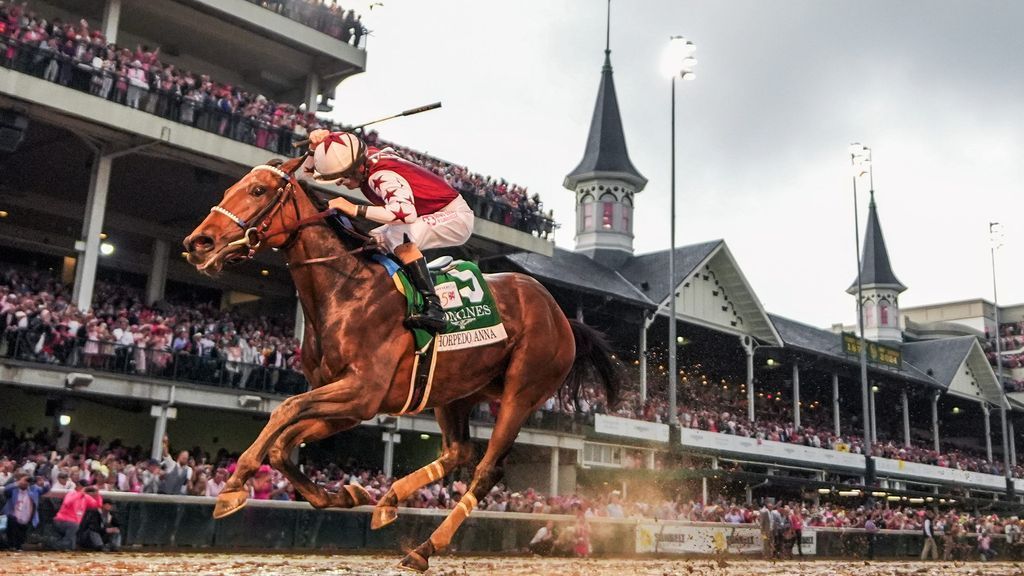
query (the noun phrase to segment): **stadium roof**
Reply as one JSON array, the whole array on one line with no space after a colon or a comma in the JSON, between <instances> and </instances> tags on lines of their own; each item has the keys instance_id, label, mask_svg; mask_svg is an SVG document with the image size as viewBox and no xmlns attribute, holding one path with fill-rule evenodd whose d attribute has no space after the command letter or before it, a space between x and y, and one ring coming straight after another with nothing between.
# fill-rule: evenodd
<instances>
[{"instance_id":1,"label":"stadium roof","mask_svg":"<svg viewBox=\"0 0 1024 576\"><path fill-rule=\"evenodd\" d=\"M565 250L556 247L551 257L525 252L508 255L509 261L535 277L576 290L620 299L644 307L655 308L655 304L639 290L616 271L602 265L583 254Z\"/></svg>"},{"instance_id":2,"label":"stadium roof","mask_svg":"<svg viewBox=\"0 0 1024 576\"><path fill-rule=\"evenodd\" d=\"M612 178L621 180L634 184L638 193L646 186L647 180L633 165L628 154L610 63L610 50L606 49L602 75L583 159L575 169L566 176L563 186L573 191L580 181L598 178Z\"/></svg>"},{"instance_id":3,"label":"stadium roof","mask_svg":"<svg viewBox=\"0 0 1024 576\"><path fill-rule=\"evenodd\" d=\"M871 191L868 219L865 234L861 267L861 287L871 286L890 287L902 293L907 288L896 278L892 270L877 212L874 196L874 191ZM847 292L851 294L856 294L857 288L857 279L855 278Z\"/></svg>"}]
</instances>

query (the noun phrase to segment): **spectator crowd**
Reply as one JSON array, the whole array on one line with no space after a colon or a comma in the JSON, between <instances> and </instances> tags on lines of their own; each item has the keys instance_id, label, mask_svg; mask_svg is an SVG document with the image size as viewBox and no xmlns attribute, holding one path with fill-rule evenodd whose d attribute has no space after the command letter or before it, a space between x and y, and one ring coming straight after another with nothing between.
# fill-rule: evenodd
<instances>
[{"instance_id":1,"label":"spectator crowd","mask_svg":"<svg viewBox=\"0 0 1024 576\"><path fill-rule=\"evenodd\" d=\"M325 0L247 0L251 3L255 4L310 27L341 41L357 47L365 48L361 42L368 32L362 22L362 16L356 14L354 10L346 11L334 0L329 3Z\"/></svg>"},{"instance_id":2,"label":"spectator crowd","mask_svg":"<svg viewBox=\"0 0 1024 576\"><path fill-rule=\"evenodd\" d=\"M103 33L83 18L76 23L44 18L23 4L0 4L0 65L26 73L139 110L287 156L297 154L293 143L305 139L309 132L322 128L341 131L344 127L318 118L313 109L280 101L163 60L159 47L139 46L133 48L108 43ZM365 135L370 144L390 146L446 178L468 201L478 216L548 239L556 228L551 210L545 214L538 194L528 196L526 188L471 172L466 168L398 145L381 142L375 131ZM346 41L352 30L362 30L361 20L350 11L344 13L339 6L314 0L251 1ZM358 35L353 32L351 36L358 43Z\"/></svg>"}]
</instances>

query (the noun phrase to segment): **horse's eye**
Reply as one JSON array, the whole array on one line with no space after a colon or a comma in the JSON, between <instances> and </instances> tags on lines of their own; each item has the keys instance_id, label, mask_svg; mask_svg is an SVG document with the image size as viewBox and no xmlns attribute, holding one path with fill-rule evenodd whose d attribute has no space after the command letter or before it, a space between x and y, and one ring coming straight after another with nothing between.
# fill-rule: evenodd
<instances>
[{"instance_id":1,"label":"horse's eye","mask_svg":"<svg viewBox=\"0 0 1024 576\"><path fill-rule=\"evenodd\" d=\"M252 194L255 196L260 196L264 195L266 191L265 187L261 186L257 186L252 190Z\"/></svg>"}]
</instances>

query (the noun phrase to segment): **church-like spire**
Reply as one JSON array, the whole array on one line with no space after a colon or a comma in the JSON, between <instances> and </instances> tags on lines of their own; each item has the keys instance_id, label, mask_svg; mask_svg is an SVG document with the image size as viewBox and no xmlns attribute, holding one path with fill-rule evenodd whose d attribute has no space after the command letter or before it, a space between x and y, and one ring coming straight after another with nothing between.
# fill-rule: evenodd
<instances>
[{"instance_id":1,"label":"church-like spire","mask_svg":"<svg viewBox=\"0 0 1024 576\"><path fill-rule=\"evenodd\" d=\"M869 211L863 249L862 259L861 282L862 288L875 286L889 288L899 293L907 289L896 277L892 270L877 211L873 189L870 193ZM847 292L855 295L857 291L857 282L856 277Z\"/></svg>"},{"instance_id":2,"label":"church-like spire","mask_svg":"<svg viewBox=\"0 0 1024 576\"><path fill-rule=\"evenodd\" d=\"M586 145L584 157L576 168L566 176L563 184L566 189L575 190L580 181L602 178L615 178L632 184L637 192L644 188L647 181L632 164L628 154L612 73L610 58L610 0L609 1L605 56L600 85Z\"/></svg>"}]
</instances>

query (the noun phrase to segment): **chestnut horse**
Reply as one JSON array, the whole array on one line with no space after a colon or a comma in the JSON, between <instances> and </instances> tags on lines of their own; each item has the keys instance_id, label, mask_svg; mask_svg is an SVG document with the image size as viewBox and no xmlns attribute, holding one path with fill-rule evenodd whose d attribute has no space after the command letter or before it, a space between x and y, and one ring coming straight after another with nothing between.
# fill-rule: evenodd
<instances>
[{"instance_id":1,"label":"chestnut horse","mask_svg":"<svg viewBox=\"0 0 1024 576\"><path fill-rule=\"evenodd\" d=\"M241 509L249 495L244 485L266 459L289 479L299 493L315 507L350 507L370 503L369 495L356 483L332 493L313 483L288 457L298 444L323 439L383 413L392 414L402 410L409 393L415 346L411 332L403 326L407 303L381 265L362 255L363 240L340 236L317 209L323 203L308 193L294 175L303 157L256 167L226 191L222 200L184 242L189 262L206 274L216 273L227 263L252 258L259 249L278 248L287 259L306 320L301 364L311 390L287 398L273 413L259 436L240 458L216 504L213 517L220 518ZM400 566L424 572L430 556L448 545L455 531L499 479L505 459L526 418L566 383L571 393L578 394L582 373L593 368L612 402L617 394L617 369L600 334L579 322L570 322L541 283L523 274L505 273L486 276L508 335L506 340L481 347L439 352L429 404L442 431L442 452L434 462L395 482L374 508L371 525L375 530L396 520L398 505L418 489L475 460L469 429L471 407L490 399L499 399L501 405L486 451L476 466L468 491L432 535L404 557Z\"/></svg>"}]
</instances>

